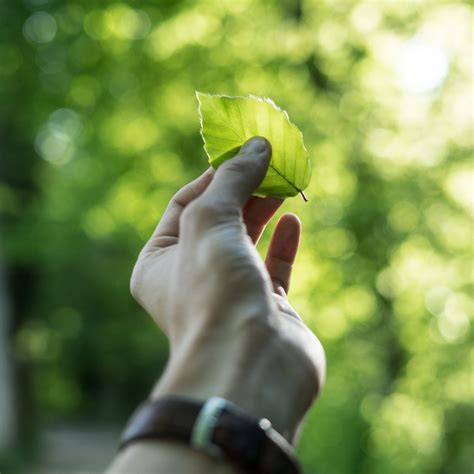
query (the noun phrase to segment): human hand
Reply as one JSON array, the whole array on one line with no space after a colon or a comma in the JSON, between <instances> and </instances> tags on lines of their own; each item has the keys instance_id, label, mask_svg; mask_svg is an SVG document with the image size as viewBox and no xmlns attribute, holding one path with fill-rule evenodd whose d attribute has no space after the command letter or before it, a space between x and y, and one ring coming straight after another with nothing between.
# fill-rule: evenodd
<instances>
[{"instance_id":1,"label":"human hand","mask_svg":"<svg viewBox=\"0 0 474 474\"><path fill-rule=\"evenodd\" d=\"M264 138L255 137L245 143L237 156L223 164L215 173L210 169L197 179L184 187L173 197L154 233L140 254L131 279L131 293L169 337L171 350L168 365L152 397L175 394L186 395L201 399L217 395L232 401L254 416L268 418L287 439L292 440L301 421L323 384L325 373L325 357L321 344L290 305L287 299L291 270L297 251L300 234L300 222L296 216L288 213L281 218L272 237L264 264L255 246L267 223L282 203L281 199L250 197L263 179L270 160L271 146Z\"/></svg>"}]
</instances>

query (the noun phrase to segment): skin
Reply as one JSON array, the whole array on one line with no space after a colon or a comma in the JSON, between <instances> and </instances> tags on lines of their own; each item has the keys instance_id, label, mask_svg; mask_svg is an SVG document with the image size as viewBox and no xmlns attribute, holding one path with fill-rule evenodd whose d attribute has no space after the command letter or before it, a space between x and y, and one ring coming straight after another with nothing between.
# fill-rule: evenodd
<instances>
[{"instance_id":1,"label":"skin","mask_svg":"<svg viewBox=\"0 0 474 474\"><path fill-rule=\"evenodd\" d=\"M216 395L232 401L253 416L268 418L279 432L293 443L303 418L321 390L325 376L325 357L322 345L287 301L291 272L297 251L302 225L294 214L284 214L276 226L264 263L255 247L268 222L282 203L282 199L250 197L263 179L271 157L271 146L264 138L254 137L245 143L237 156L226 162L215 172L211 169L178 191L169 204L154 233L139 255L131 280L131 293L170 339L170 357L164 373L151 394L152 399L167 395L180 394L203 400ZM143 472L233 473L237 471L223 460L216 460L176 443L160 441L134 443L117 455L108 473Z\"/></svg>"}]
</instances>

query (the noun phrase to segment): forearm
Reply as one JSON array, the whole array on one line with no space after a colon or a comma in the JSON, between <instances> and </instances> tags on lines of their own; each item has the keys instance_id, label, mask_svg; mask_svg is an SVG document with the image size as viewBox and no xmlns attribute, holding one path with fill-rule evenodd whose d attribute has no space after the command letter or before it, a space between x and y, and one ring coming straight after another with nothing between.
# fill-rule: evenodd
<instances>
[{"instance_id":1,"label":"forearm","mask_svg":"<svg viewBox=\"0 0 474 474\"><path fill-rule=\"evenodd\" d=\"M213 396L220 396L236 404L247 413L257 418L269 418L275 429L291 442L303 415L311 401L311 395L297 383L301 362L288 357L288 352L280 339L270 335L265 326L259 325L246 332L245 342L236 336L231 343L227 342L226 348L220 347L214 336L214 344L205 344L205 353L189 348L189 353L195 356L191 358L186 357L184 349L181 357L175 352L163 376L151 394L150 399L159 399L167 396L180 395L203 401ZM133 443L121 452L109 470L108 474L139 472L188 473L199 473L238 474L238 470L225 460L215 459L184 444L169 441L155 440ZM233 352L241 353L239 357Z\"/></svg>"},{"instance_id":2,"label":"forearm","mask_svg":"<svg viewBox=\"0 0 474 474\"><path fill-rule=\"evenodd\" d=\"M237 474L240 472L224 459L216 459L192 449L184 444L164 441L149 441L147 442L137 442L125 448L116 458L113 463L106 472L106 474L128 474L132 473L149 474L163 473L170 474L180 474L184 473L195 474L207 474L211 473L220 474Z\"/></svg>"}]
</instances>

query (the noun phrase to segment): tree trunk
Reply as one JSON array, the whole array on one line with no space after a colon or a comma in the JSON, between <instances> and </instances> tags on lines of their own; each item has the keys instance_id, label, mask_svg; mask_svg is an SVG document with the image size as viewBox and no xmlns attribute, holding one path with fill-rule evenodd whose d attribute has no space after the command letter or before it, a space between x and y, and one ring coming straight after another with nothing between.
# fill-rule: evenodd
<instances>
[{"instance_id":1,"label":"tree trunk","mask_svg":"<svg viewBox=\"0 0 474 474\"><path fill-rule=\"evenodd\" d=\"M10 333L11 308L8 296L5 266L0 245L0 453L5 453L15 445L17 440L18 430L14 392L13 373L13 366L11 358Z\"/></svg>"}]
</instances>

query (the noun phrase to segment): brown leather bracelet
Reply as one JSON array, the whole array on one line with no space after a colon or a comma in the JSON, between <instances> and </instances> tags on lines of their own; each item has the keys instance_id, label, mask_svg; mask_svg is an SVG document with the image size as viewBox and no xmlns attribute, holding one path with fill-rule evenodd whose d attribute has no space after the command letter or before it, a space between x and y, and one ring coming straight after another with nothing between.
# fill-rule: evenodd
<instances>
[{"instance_id":1,"label":"brown leather bracelet","mask_svg":"<svg viewBox=\"0 0 474 474\"><path fill-rule=\"evenodd\" d=\"M163 439L180 441L189 445L193 448L203 451L214 457L222 457L246 472L266 474L301 474L301 470L291 445L273 428L268 420L253 418L227 400L214 396L203 403L183 397L169 397L143 403L132 416L121 438L119 450L135 441Z\"/></svg>"}]
</instances>

